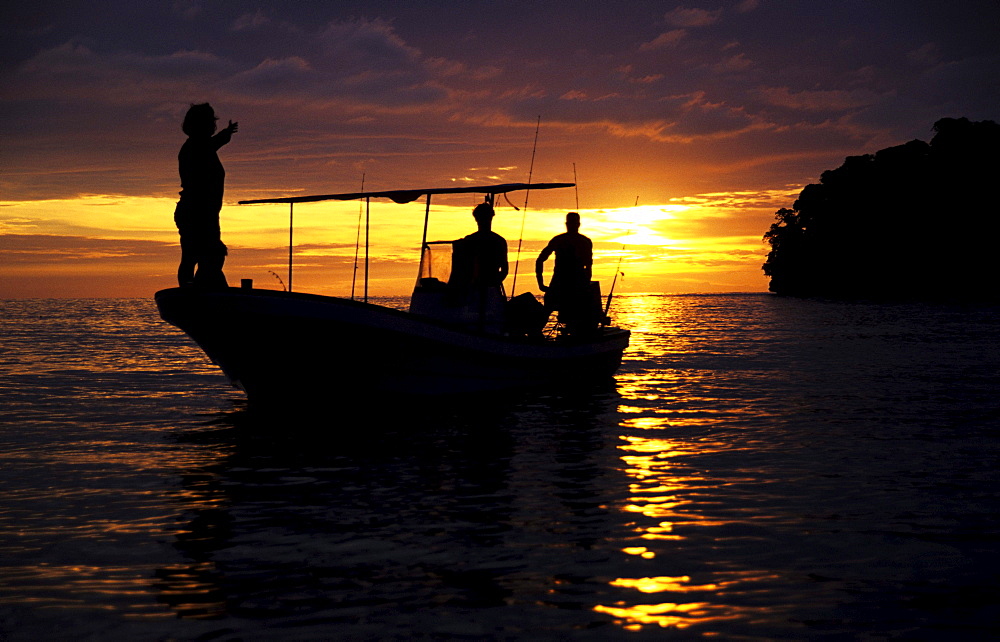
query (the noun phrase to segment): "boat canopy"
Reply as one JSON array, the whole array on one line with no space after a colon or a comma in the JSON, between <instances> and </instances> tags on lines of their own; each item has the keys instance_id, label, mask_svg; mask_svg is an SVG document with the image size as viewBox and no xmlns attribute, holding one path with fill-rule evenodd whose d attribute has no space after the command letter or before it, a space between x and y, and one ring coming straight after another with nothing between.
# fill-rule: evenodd
<instances>
[{"instance_id":1,"label":"boat canopy","mask_svg":"<svg viewBox=\"0 0 1000 642\"><path fill-rule=\"evenodd\" d=\"M513 191L550 189L574 187L576 183L509 183L502 184L479 186L456 187L356 192L352 193L317 195L301 196L238 201L242 205L247 204L286 203L290 204L299 203L316 202L328 200L352 200L368 198L388 198L399 204L410 203L425 195L475 193L494 195Z\"/></svg>"},{"instance_id":2,"label":"boat canopy","mask_svg":"<svg viewBox=\"0 0 1000 642\"><path fill-rule=\"evenodd\" d=\"M293 234L293 218L294 204L316 202L331 200L350 200L380 198L388 198L398 204L405 204L415 201L422 196L427 196L426 201L423 232L421 243L421 265L424 265L423 256L428 249L427 236L432 195L442 194L485 194L487 202L492 204L496 195L521 190L539 190L575 187L575 183L507 183L503 184L436 188L356 192L350 193L298 196L265 199L243 200L237 202L242 205L253 204L289 204L288 283L288 291L292 292ZM365 302L368 297L368 225L366 221L365 244Z\"/></svg>"}]
</instances>

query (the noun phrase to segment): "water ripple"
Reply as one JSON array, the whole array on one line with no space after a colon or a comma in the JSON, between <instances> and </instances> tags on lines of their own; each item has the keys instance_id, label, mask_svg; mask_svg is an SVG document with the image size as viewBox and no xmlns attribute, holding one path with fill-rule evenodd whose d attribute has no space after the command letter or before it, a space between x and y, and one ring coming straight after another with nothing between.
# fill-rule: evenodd
<instances>
[{"instance_id":1,"label":"water ripple","mask_svg":"<svg viewBox=\"0 0 1000 642\"><path fill-rule=\"evenodd\" d=\"M321 415L258 416L246 410L238 394L188 339L157 319L150 301L0 301L0 631L11 639L59 639L70 627L82 638L176 639L255 637L290 639L360 638L587 639L714 636L733 639L900 637L922 639L996 636L1000 448L998 311L991 307L850 304L734 294L730 296L622 296L616 301L617 319L633 330L633 342L614 387L406 405L375 398Z\"/></svg>"}]
</instances>

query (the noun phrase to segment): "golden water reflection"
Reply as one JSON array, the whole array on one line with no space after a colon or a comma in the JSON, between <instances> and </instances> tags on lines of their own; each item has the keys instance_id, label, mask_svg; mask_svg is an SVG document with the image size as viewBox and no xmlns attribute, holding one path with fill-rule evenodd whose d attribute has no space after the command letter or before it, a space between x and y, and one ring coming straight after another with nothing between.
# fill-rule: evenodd
<instances>
[{"instance_id":1,"label":"golden water reflection","mask_svg":"<svg viewBox=\"0 0 1000 642\"><path fill-rule=\"evenodd\" d=\"M620 436L619 450L624 472L630 477L628 501L620 508L623 512L643 519L632 523L637 541L620 549L624 554L655 562L660 551L671 552L670 545L682 543L684 536L676 531L678 524L686 527L713 526L725 523L706 514L690 499L691 491L708 483L703 475L690 471L680 471L671 460L695 452L695 447L689 444L660 437L650 437L628 434ZM620 601L614 604L594 606L594 611L612 616L624 629L637 630L649 625L679 629L740 616L730 606L704 599L706 595L715 595L739 580L694 581L690 575L653 575L640 577L619 577L610 582L611 586L633 590L638 594L635 600ZM622 424L644 432L668 427L666 420L648 417L626 419ZM652 603L646 602L644 596L669 593L672 600ZM699 443L696 450L722 448L721 444ZM687 594L701 599L690 600L677 599Z\"/></svg>"},{"instance_id":2,"label":"golden water reflection","mask_svg":"<svg viewBox=\"0 0 1000 642\"><path fill-rule=\"evenodd\" d=\"M718 554L722 529L735 525L727 506L720 506L720 488L740 479L734 471L716 472L700 463L713 454L732 451L735 446L715 436L735 409L719 400L725 395L714 380L714 371L692 362L691 354L704 359L719 348L705 338L704 326L711 320L700 316L683 299L667 297L629 297L621 303L616 318L633 332L629 358L618 378L620 433L618 446L621 471L628 477L627 498L619 508L632 535L622 542L621 553L633 559L627 567L646 571L631 577L617 577L609 582L623 598L615 602L593 606L594 611L611 616L621 628L636 631L647 627L696 628L700 634L711 635L713 623L736 620L760 621L777 615L747 603L745 597L774 579L768 572L743 568Z\"/></svg>"},{"instance_id":3,"label":"golden water reflection","mask_svg":"<svg viewBox=\"0 0 1000 642\"><path fill-rule=\"evenodd\" d=\"M696 624L722 619L730 619L734 616L727 617L723 614L719 614L721 607L702 602L695 602L684 604L672 603L650 604L642 604L624 608L616 607L598 606L593 610L608 614L626 621L624 628L631 630L640 630L644 624L654 624L663 627L686 628Z\"/></svg>"}]
</instances>

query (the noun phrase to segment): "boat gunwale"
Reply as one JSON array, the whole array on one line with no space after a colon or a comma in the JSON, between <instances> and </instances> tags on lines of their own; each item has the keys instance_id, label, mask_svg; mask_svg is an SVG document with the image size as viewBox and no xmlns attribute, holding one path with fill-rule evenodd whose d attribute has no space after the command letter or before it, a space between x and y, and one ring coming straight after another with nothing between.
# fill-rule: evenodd
<instances>
[{"instance_id":1,"label":"boat gunwale","mask_svg":"<svg viewBox=\"0 0 1000 642\"><path fill-rule=\"evenodd\" d=\"M630 331L616 326L607 326L600 328L597 334L582 338L567 337L547 338L501 335L481 331L459 324L373 303L311 293L233 287L215 290L174 287L158 291L154 297L159 305L161 298L187 296L220 296L230 298L252 297L276 301L289 300L331 306L335 308L354 308L419 326L428 327L454 335L466 341L480 342L484 341L501 346L565 350L575 348L583 349L630 338ZM387 331L404 332L399 328L383 328ZM447 337L439 337L440 341Z\"/></svg>"}]
</instances>

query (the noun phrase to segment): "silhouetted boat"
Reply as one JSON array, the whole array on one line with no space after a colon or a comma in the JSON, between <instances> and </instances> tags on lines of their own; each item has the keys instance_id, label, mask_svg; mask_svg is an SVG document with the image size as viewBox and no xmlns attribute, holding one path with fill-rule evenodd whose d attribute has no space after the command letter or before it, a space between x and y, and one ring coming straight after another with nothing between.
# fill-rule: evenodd
<instances>
[{"instance_id":1,"label":"silhouetted boat","mask_svg":"<svg viewBox=\"0 0 1000 642\"><path fill-rule=\"evenodd\" d=\"M240 389L244 390L252 403L310 397L324 399L347 398L358 393L446 394L541 386L552 383L609 380L619 366L630 332L610 325L608 319L581 336L516 329L462 310L446 303L448 288L444 283L425 275L432 245L426 241L426 216L420 270L408 312L345 298L246 287L211 290L192 287L164 289L154 295L162 318L187 333ZM525 183L476 187L388 191L241 201L245 203L293 203L385 197L402 204L426 195L428 213L432 194L483 193L491 203L495 194L530 188ZM531 184L530 189L572 187L572 183ZM539 305L530 294L518 302Z\"/></svg>"}]
</instances>

